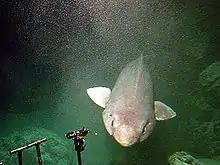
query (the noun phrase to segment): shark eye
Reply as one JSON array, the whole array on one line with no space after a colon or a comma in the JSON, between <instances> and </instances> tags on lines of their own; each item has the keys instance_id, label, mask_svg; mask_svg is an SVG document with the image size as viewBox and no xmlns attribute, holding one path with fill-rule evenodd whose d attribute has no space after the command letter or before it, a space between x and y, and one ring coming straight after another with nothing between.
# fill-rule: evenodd
<instances>
[{"instance_id":1,"label":"shark eye","mask_svg":"<svg viewBox=\"0 0 220 165\"><path fill-rule=\"evenodd\" d=\"M149 123L149 122L148 120L142 130L142 134L146 133L146 130Z\"/></svg>"},{"instance_id":2,"label":"shark eye","mask_svg":"<svg viewBox=\"0 0 220 165\"><path fill-rule=\"evenodd\" d=\"M112 128L114 124L114 120L112 120L111 124Z\"/></svg>"}]
</instances>

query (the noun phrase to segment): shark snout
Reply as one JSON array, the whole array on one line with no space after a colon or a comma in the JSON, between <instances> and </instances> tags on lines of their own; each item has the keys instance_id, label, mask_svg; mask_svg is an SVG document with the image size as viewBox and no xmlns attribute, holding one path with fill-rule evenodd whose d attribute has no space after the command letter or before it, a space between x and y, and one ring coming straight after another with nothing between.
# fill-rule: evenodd
<instances>
[{"instance_id":1,"label":"shark snout","mask_svg":"<svg viewBox=\"0 0 220 165\"><path fill-rule=\"evenodd\" d=\"M130 146L137 142L139 138L139 133L136 131L137 130L128 125L122 125L116 129L115 130L113 136L117 142L121 144L121 145L126 147L129 146Z\"/></svg>"}]
</instances>

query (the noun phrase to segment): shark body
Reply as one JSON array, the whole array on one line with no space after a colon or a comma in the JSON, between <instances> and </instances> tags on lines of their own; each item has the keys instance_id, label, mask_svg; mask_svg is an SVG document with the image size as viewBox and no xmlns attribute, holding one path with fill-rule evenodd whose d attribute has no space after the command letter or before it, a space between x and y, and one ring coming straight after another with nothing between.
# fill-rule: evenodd
<instances>
[{"instance_id":1,"label":"shark body","mask_svg":"<svg viewBox=\"0 0 220 165\"><path fill-rule=\"evenodd\" d=\"M95 87L87 89L87 93L92 100L98 105L104 108L103 115L103 119L105 127L109 134L113 136L116 141L123 146L127 147L133 145L139 141L141 142L147 138L153 130L156 120L164 120L175 117L176 114L170 107L159 101L154 101L153 94L153 87L150 75L147 71L144 64L143 55L137 59L132 61L126 65L119 75L112 91L108 88L104 87Z\"/></svg>"}]
</instances>

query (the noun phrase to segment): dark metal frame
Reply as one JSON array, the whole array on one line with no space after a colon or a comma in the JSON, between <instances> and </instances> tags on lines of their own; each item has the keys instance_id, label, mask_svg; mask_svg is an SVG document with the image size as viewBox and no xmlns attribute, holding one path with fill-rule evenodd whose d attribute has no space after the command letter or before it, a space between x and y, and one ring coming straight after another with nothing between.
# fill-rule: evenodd
<instances>
[{"instance_id":1,"label":"dark metal frame","mask_svg":"<svg viewBox=\"0 0 220 165\"><path fill-rule=\"evenodd\" d=\"M36 148L38 159L38 164L41 165L42 165L42 161L40 148L40 144L43 142L47 141L47 140L45 137L44 139L38 140L32 143L25 146L23 146L19 148L13 150L9 152L11 154L18 153L18 159L19 165L22 165L22 154L23 150L27 149L31 147L35 146Z\"/></svg>"}]
</instances>

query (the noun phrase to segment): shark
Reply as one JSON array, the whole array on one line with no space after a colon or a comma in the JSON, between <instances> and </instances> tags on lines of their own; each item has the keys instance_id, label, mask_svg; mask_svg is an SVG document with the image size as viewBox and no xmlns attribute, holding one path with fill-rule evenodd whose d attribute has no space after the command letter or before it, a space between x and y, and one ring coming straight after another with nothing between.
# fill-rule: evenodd
<instances>
[{"instance_id":1,"label":"shark","mask_svg":"<svg viewBox=\"0 0 220 165\"><path fill-rule=\"evenodd\" d=\"M155 101L153 95L153 86L150 74L147 70L144 63L144 58L142 54L140 57L132 61L125 66L120 73L112 90L104 86L97 86L89 88L86 91L88 95L97 105L105 109L102 114L104 124L107 131L121 146L128 147L134 145L135 143L144 141L152 132L157 121L170 119L176 117L176 112L172 108L160 101Z\"/></svg>"}]
</instances>

